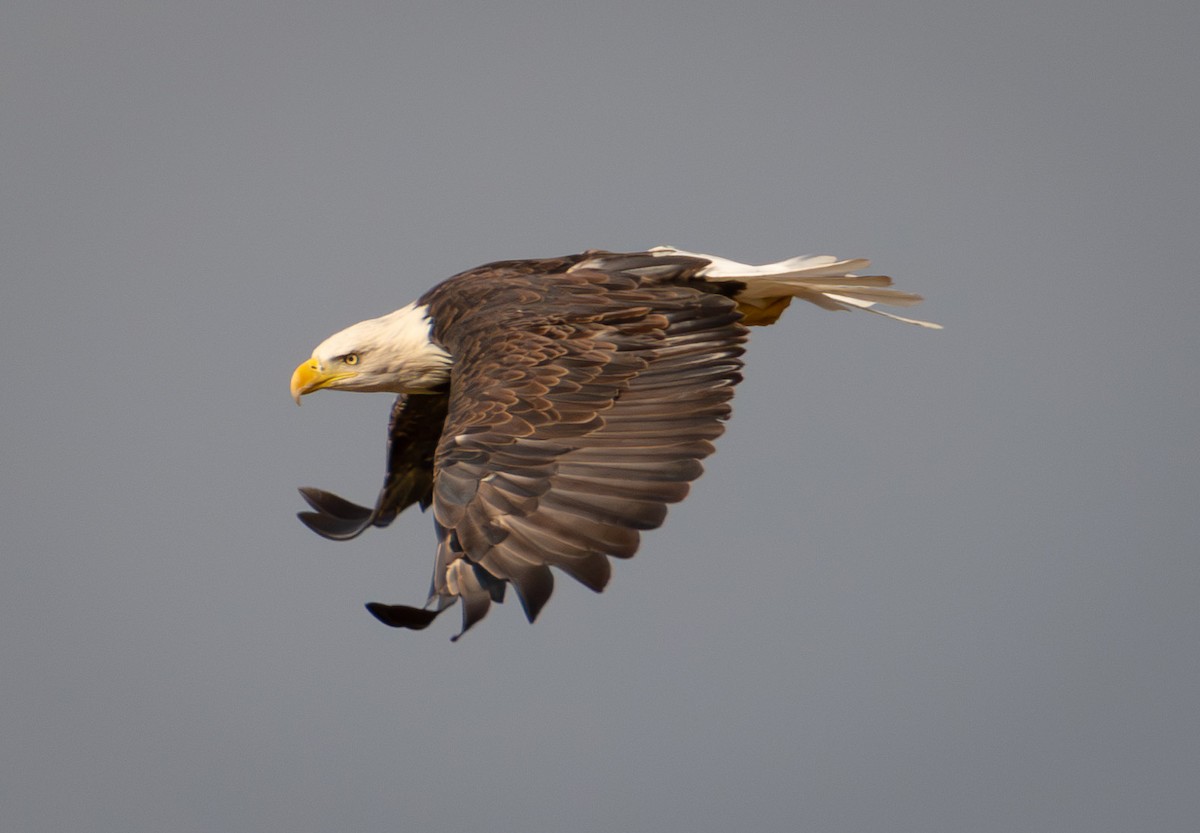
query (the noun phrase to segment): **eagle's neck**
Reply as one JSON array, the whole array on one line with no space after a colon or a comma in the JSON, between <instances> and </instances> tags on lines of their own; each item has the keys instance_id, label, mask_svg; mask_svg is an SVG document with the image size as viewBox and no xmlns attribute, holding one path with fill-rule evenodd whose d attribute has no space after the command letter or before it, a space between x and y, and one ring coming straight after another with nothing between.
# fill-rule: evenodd
<instances>
[{"instance_id":1,"label":"eagle's neck","mask_svg":"<svg viewBox=\"0 0 1200 833\"><path fill-rule=\"evenodd\" d=\"M426 305L411 303L374 321L378 326L377 342L381 348L381 358L389 363L389 371L397 381L396 393L422 393L442 388L449 380L452 357L446 350L434 341L431 334L432 324Z\"/></svg>"}]
</instances>

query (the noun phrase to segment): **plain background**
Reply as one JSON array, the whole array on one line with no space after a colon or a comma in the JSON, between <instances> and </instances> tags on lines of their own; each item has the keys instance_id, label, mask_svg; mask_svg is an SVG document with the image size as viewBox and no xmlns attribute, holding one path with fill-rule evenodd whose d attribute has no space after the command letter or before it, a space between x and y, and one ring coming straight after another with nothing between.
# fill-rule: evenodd
<instances>
[{"instance_id":1,"label":"plain background","mask_svg":"<svg viewBox=\"0 0 1200 833\"><path fill-rule=\"evenodd\" d=\"M8 0L0 5L0 826L6 831L260 831L403 830L572 831L1194 831L1200 817L1200 373L1198 8L1192 0L957 2L164 2ZM286 395L290 371L330 332L398 307L451 273L491 260L666 243L758 263L807 252L865 257L928 300L916 313L947 325L938 334L864 315L794 308L778 327L755 332L729 430L694 491L598 597L564 579L535 627L508 603L454 646L451 620L417 634L382 628L360 606L366 601L421 603L433 560L431 520L415 512L348 545L318 539L294 519L304 484L371 501L381 479L388 397L317 394L298 410Z\"/></svg>"}]
</instances>

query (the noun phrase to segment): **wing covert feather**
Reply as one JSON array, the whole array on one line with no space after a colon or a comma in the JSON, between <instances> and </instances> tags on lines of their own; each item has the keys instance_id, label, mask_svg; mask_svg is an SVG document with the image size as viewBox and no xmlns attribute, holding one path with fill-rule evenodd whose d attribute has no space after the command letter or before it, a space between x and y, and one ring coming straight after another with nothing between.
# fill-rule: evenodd
<instances>
[{"instance_id":1,"label":"wing covert feather","mask_svg":"<svg viewBox=\"0 0 1200 833\"><path fill-rule=\"evenodd\" d=\"M432 511L443 534L430 595L440 608L464 593L463 632L486 614L491 599L485 580L476 587L463 587L463 561L514 587L531 622L553 591L552 565L598 592L612 572L607 557L629 558L636 552L641 531L661 526L669 504L684 499L730 412L729 402L740 375L745 330L731 300L693 286L665 283L649 285L650 278L628 274L581 270L528 278L536 287L508 274L501 291L465 309L460 297L478 287L444 284L434 290L460 294L454 320L436 317L434 335L455 358L445 428L436 453Z\"/></svg>"}]
</instances>

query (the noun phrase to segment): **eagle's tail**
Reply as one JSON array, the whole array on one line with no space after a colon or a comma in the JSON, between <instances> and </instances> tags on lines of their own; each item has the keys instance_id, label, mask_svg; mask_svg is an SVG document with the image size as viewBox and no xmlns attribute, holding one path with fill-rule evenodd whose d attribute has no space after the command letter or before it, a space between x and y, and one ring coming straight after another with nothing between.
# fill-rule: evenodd
<instances>
[{"instance_id":1,"label":"eagle's tail","mask_svg":"<svg viewBox=\"0 0 1200 833\"><path fill-rule=\"evenodd\" d=\"M889 288L893 282L890 277L879 275L856 275L851 272L869 267L870 261L865 259L839 259L829 255L801 256L759 266L749 265L710 255L687 252L668 247L658 247L650 251L707 259L710 265L699 272L700 276L713 281L738 281L746 285L735 297L743 316L743 323L753 326L773 324L795 297L829 310L861 309L907 323L939 330L942 325L904 317L875 309L873 305L909 306L920 303L922 296Z\"/></svg>"}]
</instances>

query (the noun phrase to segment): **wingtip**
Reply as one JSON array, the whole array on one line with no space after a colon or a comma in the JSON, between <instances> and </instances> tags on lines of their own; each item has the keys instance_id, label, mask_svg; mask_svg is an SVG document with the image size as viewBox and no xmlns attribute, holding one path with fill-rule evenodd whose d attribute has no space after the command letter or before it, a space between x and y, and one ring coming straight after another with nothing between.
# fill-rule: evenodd
<instances>
[{"instance_id":1,"label":"wingtip","mask_svg":"<svg viewBox=\"0 0 1200 833\"><path fill-rule=\"evenodd\" d=\"M365 609L379 621L387 626L400 629L423 630L439 615L440 611L403 605L390 605L374 602L364 604Z\"/></svg>"}]
</instances>

